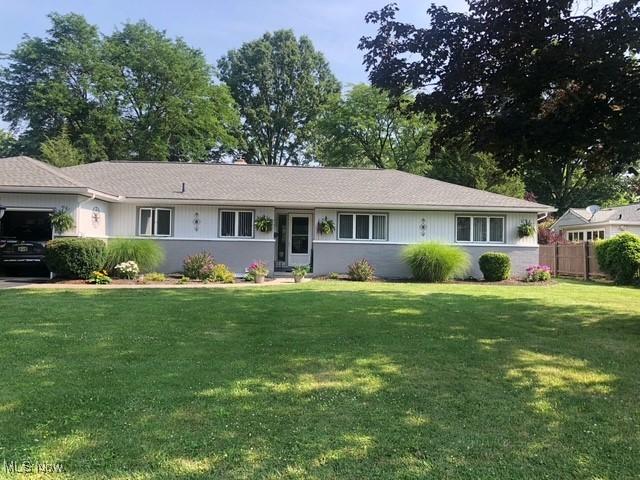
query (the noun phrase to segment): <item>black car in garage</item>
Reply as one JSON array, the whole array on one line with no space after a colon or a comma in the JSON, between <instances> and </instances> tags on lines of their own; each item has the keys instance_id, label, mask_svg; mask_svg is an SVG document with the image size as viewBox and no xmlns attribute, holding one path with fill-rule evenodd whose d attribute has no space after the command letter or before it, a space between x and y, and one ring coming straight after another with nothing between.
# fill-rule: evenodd
<instances>
[{"instance_id":1,"label":"black car in garage","mask_svg":"<svg viewBox=\"0 0 640 480\"><path fill-rule=\"evenodd\" d=\"M6 210L0 219L0 272L12 274L27 274L31 275L35 273L46 274L46 269L44 262L44 251L46 242L52 238L52 229L49 211L42 211L20 210Z\"/></svg>"}]
</instances>

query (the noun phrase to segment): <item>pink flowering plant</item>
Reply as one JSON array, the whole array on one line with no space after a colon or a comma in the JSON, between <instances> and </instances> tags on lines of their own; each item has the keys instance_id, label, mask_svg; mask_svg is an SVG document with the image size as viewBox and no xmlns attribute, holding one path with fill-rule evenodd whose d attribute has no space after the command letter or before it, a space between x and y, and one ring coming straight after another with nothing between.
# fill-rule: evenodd
<instances>
[{"instance_id":1,"label":"pink flowering plant","mask_svg":"<svg viewBox=\"0 0 640 480\"><path fill-rule=\"evenodd\" d=\"M547 265L532 265L527 268L526 271L525 281L530 282L538 282L549 281L551 278L551 268Z\"/></svg>"},{"instance_id":2,"label":"pink flowering plant","mask_svg":"<svg viewBox=\"0 0 640 480\"><path fill-rule=\"evenodd\" d=\"M254 262L246 269L246 273L250 275L255 278L257 276L267 276L269 273L266 263L263 261L259 260Z\"/></svg>"}]
</instances>

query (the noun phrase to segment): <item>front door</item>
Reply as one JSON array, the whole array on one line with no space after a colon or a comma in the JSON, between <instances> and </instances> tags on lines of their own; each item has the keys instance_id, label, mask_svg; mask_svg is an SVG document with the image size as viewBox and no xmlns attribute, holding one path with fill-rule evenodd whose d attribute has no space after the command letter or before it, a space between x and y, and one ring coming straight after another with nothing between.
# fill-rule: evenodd
<instances>
[{"instance_id":1,"label":"front door","mask_svg":"<svg viewBox=\"0 0 640 480\"><path fill-rule=\"evenodd\" d=\"M289 232L288 241L289 245L288 258L288 266L309 265L311 262L311 214L289 214Z\"/></svg>"}]
</instances>

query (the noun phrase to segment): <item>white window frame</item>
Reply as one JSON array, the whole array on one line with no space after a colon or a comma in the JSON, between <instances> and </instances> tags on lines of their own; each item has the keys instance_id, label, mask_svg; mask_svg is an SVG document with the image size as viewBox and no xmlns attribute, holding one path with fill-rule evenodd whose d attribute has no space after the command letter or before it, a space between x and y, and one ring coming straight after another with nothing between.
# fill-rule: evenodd
<instances>
[{"instance_id":1,"label":"white window frame","mask_svg":"<svg viewBox=\"0 0 640 480\"><path fill-rule=\"evenodd\" d=\"M247 210L243 209L239 210L231 209L219 209L218 236L220 238L238 238L249 239L255 237L255 214L254 210ZM251 213L251 236L242 236L238 235L239 229L239 217L240 213ZM222 235L222 219L223 213L234 213L234 235Z\"/></svg>"},{"instance_id":2,"label":"white window frame","mask_svg":"<svg viewBox=\"0 0 640 480\"><path fill-rule=\"evenodd\" d=\"M566 232L567 238L568 241L577 243L587 241L591 241L592 242L605 239L606 232L605 229L589 229L585 230L572 230ZM588 239L588 234L591 234L591 240ZM580 235L582 235L583 239L579 239ZM602 236L599 234L602 233Z\"/></svg>"},{"instance_id":3,"label":"white window frame","mask_svg":"<svg viewBox=\"0 0 640 480\"><path fill-rule=\"evenodd\" d=\"M474 244L506 244L506 217L502 215L482 215L460 214L455 215L454 231L455 243ZM462 240L458 239L458 230L457 226L458 218L470 218L470 233L469 240ZM474 224L476 218L481 218L485 220L486 226L487 240L474 240ZM492 241L491 238L490 219L502 219L502 241Z\"/></svg>"},{"instance_id":4,"label":"white window frame","mask_svg":"<svg viewBox=\"0 0 640 480\"><path fill-rule=\"evenodd\" d=\"M337 216L338 222L338 226L337 239L345 241L372 242L384 242L388 241L389 235L389 222L387 213L357 212L338 212ZM369 227L368 238L356 238L356 215L365 216L369 216ZM373 239L373 217L377 217L376 216L385 218L385 234L383 239ZM344 215L348 215L352 216L352 237L343 237L340 226L340 217Z\"/></svg>"},{"instance_id":5,"label":"white window frame","mask_svg":"<svg viewBox=\"0 0 640 480\"><path fill-rule=\"evenodd\" d=\"M138 207L138 236L151 237L169 237L173 236L173 209L168 207ZM158 234L157 231L158 211L169 211L169 234ZM152 232L149 234L143 233L142 226L142 211L150 211L152 219Z\"/></svg>"}]
</instances>

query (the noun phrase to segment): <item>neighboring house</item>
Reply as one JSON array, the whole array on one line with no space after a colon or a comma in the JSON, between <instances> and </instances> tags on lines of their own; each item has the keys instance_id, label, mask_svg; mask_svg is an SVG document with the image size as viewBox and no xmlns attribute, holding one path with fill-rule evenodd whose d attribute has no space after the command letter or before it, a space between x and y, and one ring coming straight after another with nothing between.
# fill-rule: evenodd
<instances>
[{"instance_id":1,"label":"neighboring house","mask_svg":"<svg viewBox=\"0 0 640 480\"><path fill-rule=\"evenodd\" d=\"M593 205L586 208L572 208L568 210L553 224L552 229L561 232L566 239L573 242L592 241L609 238L623 232L630 232L640 235L640 204L606 208L601 208L597 205Z\"/></svg>"},{"instance_id":2,"label":"neighboring house","mask_svg":"<svg viewBox=\"0 0 640 480\"><path fill-rule=\"evenodd\" d=\"M407 277L411 274L401 257L402 247L416 242L435 241L461 246L471 254L473 262L471 275L481 277L476 261L482 253L489 251L507 252L513 260L513 275L522 275L527 266L538 262L537 236L519 238L517 228L524 221L536 222L538 214L553 211L552 207L392 170L260 166L254 165L150 162L102 162L58 169L27 157L0 158L0 203L10 211L47 211L64 206L75 216L77 228L64 235L103 238L127 237L154 238L168 253L162 271L180 272L184 256L205 250L239 274L254 260L264 260L272 270L285 270L295 265L310 264L315 274L346 271L347 265L360 258L368 259L381 277ZM273 231L265 233L256 230L254 222L260 215L273 219ZM318 232L317 223L326 218L335 222L335 232L327 236Z\"/></svg>"}]
</instances>

